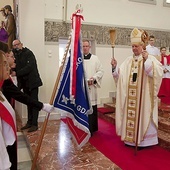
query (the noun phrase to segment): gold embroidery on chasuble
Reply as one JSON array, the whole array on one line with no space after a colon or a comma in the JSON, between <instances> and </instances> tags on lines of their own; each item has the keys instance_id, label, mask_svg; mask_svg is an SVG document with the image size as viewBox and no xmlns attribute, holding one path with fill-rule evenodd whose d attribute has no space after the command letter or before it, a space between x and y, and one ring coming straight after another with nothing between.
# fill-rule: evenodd
<instances>
[{"instance_id":1,"label":"gold embroidery on chasuble","mask_svg":"<svg viewBox=\"0 0 170 170\"><path fill-rule=\"evenodd\" d=\"M155 102L154 99L155 99L154 96L155 96L154 94L155 88L154 90L155 86L155 83L153 78L149 77L148 80L149 78L149 88L150 94L151 108L151 117L153 120L153 111L155 103L154 105ZM153 77L155 77L155 73L153 70ZM154 71L155 70L154 67L153 63L152 66Z\"/></svg>"},{"instance_id":2,"label":"gold embroidery on chasuble","mask_svg":"<svg viewBox=\"0 0 170 170\"><path fill-rule=\"evenodd\" d=\"M149 86L150 98L151 107L150 118L152 119L150 119L157 129L158 129L157 123L156 125L155 122L153 120L153 111L155 104L157 96L155 94L155 81L153 80L156 80L151 77L148 77ZM155 68L154 70L154 66L152 63L153 71L153 76L154 78L156 73L154 72ZM149 123L148 126L144 134L144 136L145 136L148 130L149 126Z\"/></svg>"},{"instance_id":3,"label":"gold embroidery on chasuble","mask_svg":"<svg viewBox=\"0 0 170 170\"><path fill-rule=\"evenodd\" d=\"M142 60L133 59L130 71L129 81L128 88L127 106L127 117L126 128L126 132L125 141L130 142L135 142L136 125L138 109L138 102L137 98L138 94L138 81L140 66ZM134 76L135 73L135 78Z\"/></svg>"}]
</instances>

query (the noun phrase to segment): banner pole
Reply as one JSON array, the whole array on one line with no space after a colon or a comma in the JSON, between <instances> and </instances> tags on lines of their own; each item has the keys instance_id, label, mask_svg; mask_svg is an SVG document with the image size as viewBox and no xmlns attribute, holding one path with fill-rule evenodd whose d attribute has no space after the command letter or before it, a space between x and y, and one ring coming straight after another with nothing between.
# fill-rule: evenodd
<instances>
[{"instance_id":1,"label":"banner pole","mask_svg":"<svg viewBox=\"0 0 170 170\"><path fill-rule=\"evenodd\" d=\"M110 39L112 50L112 58L115 59L114 54L114 50L116 37L116 30L114 29L112 29L109 31L110 35Z\"/></svg>"},{"instance_id":2,"label":"banner pole","mask_svg":"<svg viewBox=\"0 0 170 170\"><path fill-rule=\"evenodd\" d=\"M66 59L69 49L71 42L71 36L70 36L67 44L65 52L63 58L61 65L59 69L58 75L54 86L50 101L50 104L53 105L53 103L56 93L60 78L61 75L63 70L64 64L66 60ZM44 136L48 121L50 114L51 113L47 113L46 117L44 121L40 136L37 147L35 153L35 154L32 165L31 170L34 170L36 165L36 163L38 156L41 146L42 142Z\"/></svg>"}]
</instances>

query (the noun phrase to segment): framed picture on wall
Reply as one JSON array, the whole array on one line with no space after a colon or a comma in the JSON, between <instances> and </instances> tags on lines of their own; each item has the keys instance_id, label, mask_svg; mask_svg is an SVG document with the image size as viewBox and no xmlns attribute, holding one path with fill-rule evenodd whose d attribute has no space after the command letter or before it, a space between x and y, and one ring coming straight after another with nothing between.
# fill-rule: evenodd
<instances>
[{"instance_id":1,"label":"framed picture on wall","mask_svg":"<svg viewBox=\"0 0 170 170\"><path fill-rule=\"evenodd\" d=\"M163 6L166 7L170 7L170 0L164 0L163 2Z\"/></svg>"},{"instance_id":2,"label":"framed picture on wall","mask_svg":"<svg viewBox=\"0 0 170 170\"><path fill-rule=\"evenodd\" d=\"M143 3L156 5L156 0L129 0L129 1Z\"/></svg>"}]
</instances>

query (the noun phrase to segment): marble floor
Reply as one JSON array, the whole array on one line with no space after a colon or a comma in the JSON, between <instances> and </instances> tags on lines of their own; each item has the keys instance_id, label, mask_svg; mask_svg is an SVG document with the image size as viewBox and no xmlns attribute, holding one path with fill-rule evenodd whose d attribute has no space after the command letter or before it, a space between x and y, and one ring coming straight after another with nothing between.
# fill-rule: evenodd
<instances>
[{"instance_id":1,"label":"marble floor","mask_svg":"<svg viewBox=\"0 0 170 170\"><path fill-rule=\"evenodd\" d=\"M118 166L106 157L89 143L88 143L80 149L78 149L70 134L66 125L62 121L58 120L49 120L46 129L40 150L38 156L36 163L38 170L121 170ZM17 119L18 129L18 170L30 170L32 165L32 158L34 157L43 125L43 123L39 121L39 128L36 132L28 133L27 134L27 130L23 131L24 132L19 132L22 125L21 120ZM166 115L166 111L168 108L168 117L169 115L169 106L160 105L158 109L162 109Z\"/></svg>"},{"instance_id":2,"label":"marble floor","mask_svg":"<svg viewBox=\"0 0 170 170\"><path fill-rule=\"evenodd\" d=\"M77 148L75 143L72 138L65 123L59 120L49 120L46 129L40 150L38 156L36 167L39 170L96 170L120 170L120 168L110 160L106 157L89 143L88 143L80 149ZM18 170L30 170L32 165L32 159L34 156L39 139L42 129L43 123L39 121L39 128L37 132L27 133L27 131L20 132L16 133L18 134ZM21 127L21 122L17 121L18 123L18 132Z\"/></svg>"},{"instance_id":3,"label":"marble floor","mask_svg":"<svg viewBox=\"0 0 170 170\"><path fill-rule=\"evenodd\" d=\"M41 147L37 161L37 168L40 170L95 170L120 170L120 168L106 157L89 143L88 143L80 149L77 148L75 143L72 138L65 123L59 120L49 120L48 123L46 130ZM24 134L26 137L27 141L30 145L30 150L32 155L34 155L42 128L42 123L39 123L40 127L39 127L38 131L31 133L27 133L25 130Z\"/></svg>"},{"instance_id":4,"label":"marble floor","mask_svg":"<svg viewBox=\"0 0 170 170\"><path fill-rule=\"evenodd\" d=\"M22 132L17 132L18 146L18 170L30 170L31 168L32 163L29 149L28 148L27 144L25 140L25 138Z\"/></svg>"}]
</instances>

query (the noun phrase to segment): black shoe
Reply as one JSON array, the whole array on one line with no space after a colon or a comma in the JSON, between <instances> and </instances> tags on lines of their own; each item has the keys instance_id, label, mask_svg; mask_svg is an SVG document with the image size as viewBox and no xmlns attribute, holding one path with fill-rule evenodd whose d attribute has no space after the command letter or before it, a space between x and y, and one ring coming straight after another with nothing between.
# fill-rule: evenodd
<instances>
[{"instance_id":1,"label":"black shoe","mask_svg":"<svg viewBox=\"0 0 170 170\"><path fill-rule=\"evenodd\" d=\"M29 132L33 132L38 130L38 127L36 126L31 126L29 130L27 131Z\"/></svg>"},{"instance_id":2,"label":"black shoe","mask_svg":"<svg viewBox=\"0 0 170 170\"><path fill-rule=\"evenodd\" d=\"M20 129L23 130L30 128L32 126L29 124L27 124Z\"/></svg>"}]
</instances>

